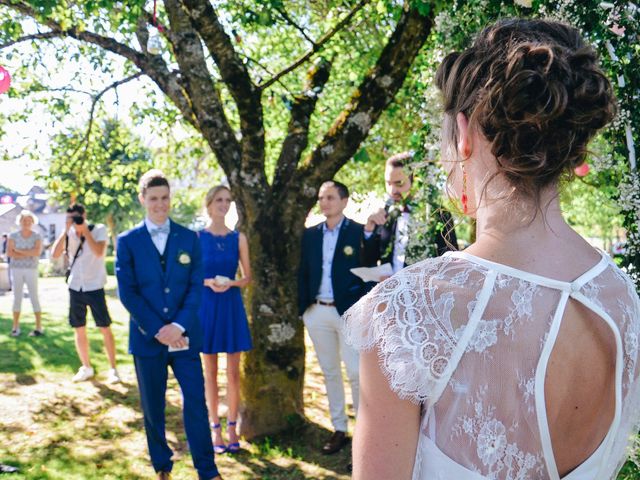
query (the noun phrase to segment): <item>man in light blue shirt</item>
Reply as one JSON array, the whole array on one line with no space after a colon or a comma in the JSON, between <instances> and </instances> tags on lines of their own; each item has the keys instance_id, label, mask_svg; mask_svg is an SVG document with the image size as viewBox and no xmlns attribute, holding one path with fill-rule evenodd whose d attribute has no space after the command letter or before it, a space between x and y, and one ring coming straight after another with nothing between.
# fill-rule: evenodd
<instances>
[{"instance_id":1,"label":"man in light blue shirt","mask_svg":"<svg viewBox=\"0 0 640 480\"><path fill-rule=\"evenodd\" d=\"M344 361L351 388L354 408L357 412L359 390L358 371L358 353L345 342L342 330L341 315L362 296L364 289L362 281L349 270L361 266L360 255L364 226L347 218L342 214L348 202L348 188L339 182L329 181L321 186L318 197L319 206L327 221L305 230L303 238L298 287L299 293L299 310L313 343L325 380L332 423L335 431L321 450L326 454L335 453L344 447L348 440L346 436L348 420L345 410L345 396L340 362Z\"/></svg>"},{"instance_id":2,"label":"man in light blue shirt","mask_svg":"<svg viewBox=\"0 0 640 480\"><path fill-rule=\"evenodd\" d=\"M323 233L322 262L322 274L320 286L316 299L327 302L333 302L334 297L331 276L332 267L335 250L338 240L340 229L344 221L344 215L339 223L332 228L329 228L326 221L321 224Z\"/></svg>"}]
</instances>

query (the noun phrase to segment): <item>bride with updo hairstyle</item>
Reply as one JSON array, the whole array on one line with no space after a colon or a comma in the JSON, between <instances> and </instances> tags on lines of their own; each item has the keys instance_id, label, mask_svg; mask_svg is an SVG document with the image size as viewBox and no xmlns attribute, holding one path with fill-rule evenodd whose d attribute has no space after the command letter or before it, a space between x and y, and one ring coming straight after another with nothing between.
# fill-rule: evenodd
<instances>
[{"instance_id":1,"label":"bride with updo hairstyle","mask_svg":"<svg viewBox=\"0 0 640 480\"><path fill-rule=\"evenodd\" d=\"M360 402L353 445L353 479L453 479L457 480L510 479L613 480L626 459L628 442L636 436L640 417L640 391L638 353L640 333L640 301L633 283L604 252L594 249L564 221L559 204L559 189L585 160L592 137L612 120L616 110L612 87L598 65L596 53L572 26L546 20L503 20L485 28L467 50L446 56L435 78L442 93L444 109L442 163L449 176L448 190L463 212L476 220L476 242L461 252L453 252L412 265L381 283L344 315L347 340L361 351Z\"/></svg>"}]
</instances>

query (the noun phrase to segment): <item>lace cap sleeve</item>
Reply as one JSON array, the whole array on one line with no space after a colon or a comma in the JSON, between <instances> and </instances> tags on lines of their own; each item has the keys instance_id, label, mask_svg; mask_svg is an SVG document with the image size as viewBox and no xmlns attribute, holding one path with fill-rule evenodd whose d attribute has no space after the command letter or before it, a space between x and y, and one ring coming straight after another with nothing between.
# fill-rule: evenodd
<instances>
[{"instance_id":1,"label":"lace cap sleeve","mask_svg":"<svg viewBox=\"0 0 640 480\"><path fill-rule=\"evenodd\" d=\"M450 257L441 257L423 261L405 269L378 285L343 315L346 341L360 351L370 351L376 349L379 356L381 369L387 378L391 388L401 398L410 400L416 403L436 401L448 379L444 377L452 354L456 348L461 331L456 321L463 323L468 319L468 302L462 301L456 306L456 289L469 292L469 275L473 269ZM453 323L451 314L456 309Z\"/></svg>"}]
</instances>

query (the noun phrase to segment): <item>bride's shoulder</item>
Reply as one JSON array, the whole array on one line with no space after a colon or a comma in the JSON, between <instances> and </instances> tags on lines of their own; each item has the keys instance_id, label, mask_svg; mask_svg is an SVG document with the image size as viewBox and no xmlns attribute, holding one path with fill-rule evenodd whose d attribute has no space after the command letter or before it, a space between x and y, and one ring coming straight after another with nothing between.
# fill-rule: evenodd
<instances>
[{"instance_id":1,"label":"bride's shoulder","mask_svg":"<svg viewBox=\"0 0 640 480\"><path fill-rule=\"evenodd\" d=\"M452 256L444 256L425 260L405 268L378 285L343 315L346 342L360 351L377 350L381 369L387 378L390 386L399 396L418 403L424 401L435 401L448 379L447 366L458 341L458 328L466 323L469 302L475 298L484 278L483 272L471 263Z\"/></svg>"},{"instance_id":2,"label":"bride's shoulder","mask_svg":"<svg viewBox=\"0 0 640 480\"><path fill-rule=\"evenodd\" d=\"M455 290L461 287L470 288L474 282L469 282L474 278L483 278L487 271L484 267L471 262L464 258L446 254L439 257L425 259L405 268L379 284L370 293L392 292L409 288L413 289L417 288L434 287L441 289L450 289Z\"/></svg>"}]
</instances>

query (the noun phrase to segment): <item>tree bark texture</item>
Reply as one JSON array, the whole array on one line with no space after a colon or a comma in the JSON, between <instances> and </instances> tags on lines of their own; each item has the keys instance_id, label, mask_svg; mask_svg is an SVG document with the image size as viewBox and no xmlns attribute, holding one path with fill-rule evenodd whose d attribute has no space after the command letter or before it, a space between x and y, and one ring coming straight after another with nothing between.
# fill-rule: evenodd
<instances>
[{"instance_id":1,"label":"tree bark texture","mask_svg":"<svg viewBox=\"0 0 640 480\"><path fill-rule=\"evenodd\" d=\"M321 183L330 179L352 157L401 86L415 57L429 35L433 22L433 7L429 17L422 16L406 1L396 27L376 63L357 88L343 111L308 157L300 158L308 143L309 125L319 95L329 79L332 64L319 58L308 71L305 92L294 98L287 132L277 163L273 183L269 184L265 171L265 138L261 87L255 84L219 19L210 0L164 0L169 26L163 33L180 69L171 70L161 56L149 54L144 47L139 51L108 36L74 28L64 28L53 20L42 19L29 4L20 0L0 0L0 4L14 9L46 26L56 35L94 44L126 58L153 80L182 113L186 119L207 141L227 176L242 220L240 227L248 237L253 281L246 291L245 299L252 330L254 349L244 355L243 365L241 433L250 438L283 430L304 415L302 391L304 378L304 329L297 310L297 272L304 221L316 198ZM224 112L218 82L224 83L236 102L241 131L235 132ZM210 73L205 48L221 73L218 80ZM136 35L145 39L145 22L139 22ZM292 71L299 66L294 63L288 71Z\"/></svg>"}]
</instances>

